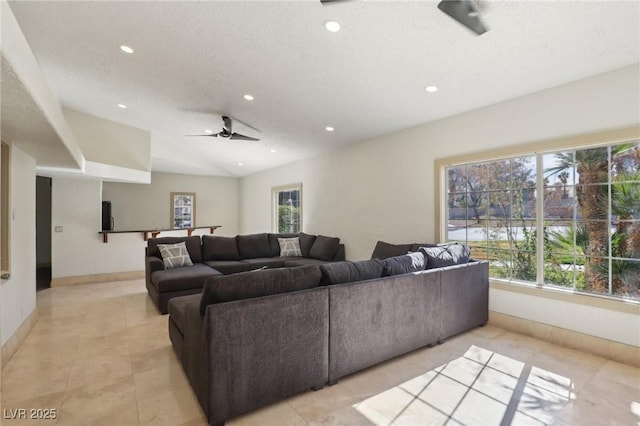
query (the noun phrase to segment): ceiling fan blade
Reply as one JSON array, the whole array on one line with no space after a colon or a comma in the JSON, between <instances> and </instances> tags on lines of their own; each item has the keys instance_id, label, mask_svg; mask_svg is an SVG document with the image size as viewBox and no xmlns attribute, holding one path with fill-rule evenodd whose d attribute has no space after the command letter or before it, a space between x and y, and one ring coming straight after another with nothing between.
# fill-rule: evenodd
<instances>
[{"instance_id":1,"label":"ceiling fan blade","mask_svg":"<svg viewBox=\"0 0 640 426\"><path fill-rule=\"evenodd\" d=\"M232 120L227 116L222 116L222 117L224 124L224 129L230 133L231 135L232 131Z\"/></svg>"},{"instance_id":2,"label":"ceiling fan blade","mask_svg":"<svg viewBox=\"0 0 640 426\"><path fill-rule=\"evenodd\" d=\"M336 3L340 2L349 1L347 0L320 0L322 4L331 3Z\"/></svg>"},{"instance_id":3,"label":"ceiling fan blade","mask_svg":"<svg viewBox=\"0 0 640 426\"><path fill-rule=\"evenodd\" d=\"M243 135L236 133L232 133L229 139L236 140L256 141L259 141L260 139L255 138Z\"/></svg>"},{"instance_id":4,"label":"ceiling fan blade","mask_svg":"<svg viewBox=\"0 0 640 426\"><path fill-rule=\"evenodd\" d=\"M439 9L454 19L474 32L478 35L484 34L488 30L481 21L477 10L474 4L471 0L442 0L438 5Z\"/></svg>"},{"instance_id":5,"label":"ceiling fan blade","mask_svg":"<svg viewBox=\"0 0 640 426\"><path fill-rule=\"evenodd\" d=\"M218 137L218 134L197 134L193 135L187 135L185 136L196 137Z\"/></svg>"}]
</instances>

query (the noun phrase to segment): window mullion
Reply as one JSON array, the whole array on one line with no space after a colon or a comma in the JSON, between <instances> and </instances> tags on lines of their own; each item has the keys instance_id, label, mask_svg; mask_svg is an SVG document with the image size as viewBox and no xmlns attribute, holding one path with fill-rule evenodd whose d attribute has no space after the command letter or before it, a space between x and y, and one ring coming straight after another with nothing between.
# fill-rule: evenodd
<instances>
[{"instance_id":1,"label":"window mullion","mask_svg":"<svg viewBox=\"0 0 640 426\"><path fill-rule=\"evenodd\" d=\"M536 213L537 211L536 218L536 255L537 277L537 285L540 286L544 285L544 201L544 167L542 154L536 154Z\"/></svg>"}]
</instances>

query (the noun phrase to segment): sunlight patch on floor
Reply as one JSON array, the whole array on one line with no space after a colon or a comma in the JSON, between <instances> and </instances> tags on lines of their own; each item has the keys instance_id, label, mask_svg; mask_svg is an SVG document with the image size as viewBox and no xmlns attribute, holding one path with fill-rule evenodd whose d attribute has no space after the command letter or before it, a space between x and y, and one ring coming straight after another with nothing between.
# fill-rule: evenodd
<instances>
[{"instance_id":1,"label":"sunlight patch on floor","mask_svg":"<svg viewBox=\"0 0 640 426\"><path fill-rule=\"evenodd\" d=\"M575 389L571 379L476 346L471 346L464 355L397 386L352 406L375 425L404 424L439 425L480 424L516 424L543 425L547 423L575 397Z\"/></svg>"}]
</instances>

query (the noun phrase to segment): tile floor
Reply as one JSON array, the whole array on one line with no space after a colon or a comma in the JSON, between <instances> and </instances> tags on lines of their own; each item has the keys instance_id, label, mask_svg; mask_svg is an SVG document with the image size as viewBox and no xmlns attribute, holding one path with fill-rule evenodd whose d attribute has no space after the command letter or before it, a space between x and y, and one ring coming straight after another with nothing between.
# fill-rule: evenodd
<instances>
[{"instance_id":1,"label":"tile floor","mask_svg":"<svg viewBox=\"0 0 640 426\"><path fill-rule=\"evenodd\" d=\"M436 347L417 351L343 379L339 383L316 392L306 392L279 403L231 420L228 425L487 425L640 425L640 369L488 326L455 337ZM160 316L149 300L142 280L53 288L38 292L39 321L2 372L2 424L114 425L206 425L204 416L173 352L167 334L167 316ZM56 420L11 419L24 408L28 418L32 409L56 409Z\"/></svg>"}]
</instances>

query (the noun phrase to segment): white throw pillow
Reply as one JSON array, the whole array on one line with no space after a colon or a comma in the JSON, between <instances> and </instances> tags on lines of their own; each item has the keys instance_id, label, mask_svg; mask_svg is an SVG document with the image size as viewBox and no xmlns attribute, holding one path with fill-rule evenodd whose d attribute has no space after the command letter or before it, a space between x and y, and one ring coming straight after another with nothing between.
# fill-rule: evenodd
<instances>
[{"instance_id":1,"label":"white throw pillow","mask_svg":"<svg viewBox=\"0 0 640 426\"><path fill-rule=\"evenodd\" d=\"M174 244L157 244L161 254L165 269L169 269L184 266L192 266L193 264L188 253L185 242L182 242Z\"/></svg>"},{"instance_id":2,"label":"white throw pillow","mask_svg":"<svg viewBox=\"0 0 640 426\"><path fill-rule=\"evenodd\" d=\"M290 238L277 238L280 246L280 257L301 257L302 254L298 237L294 237Z\"/></svg>"}]
</instances>

